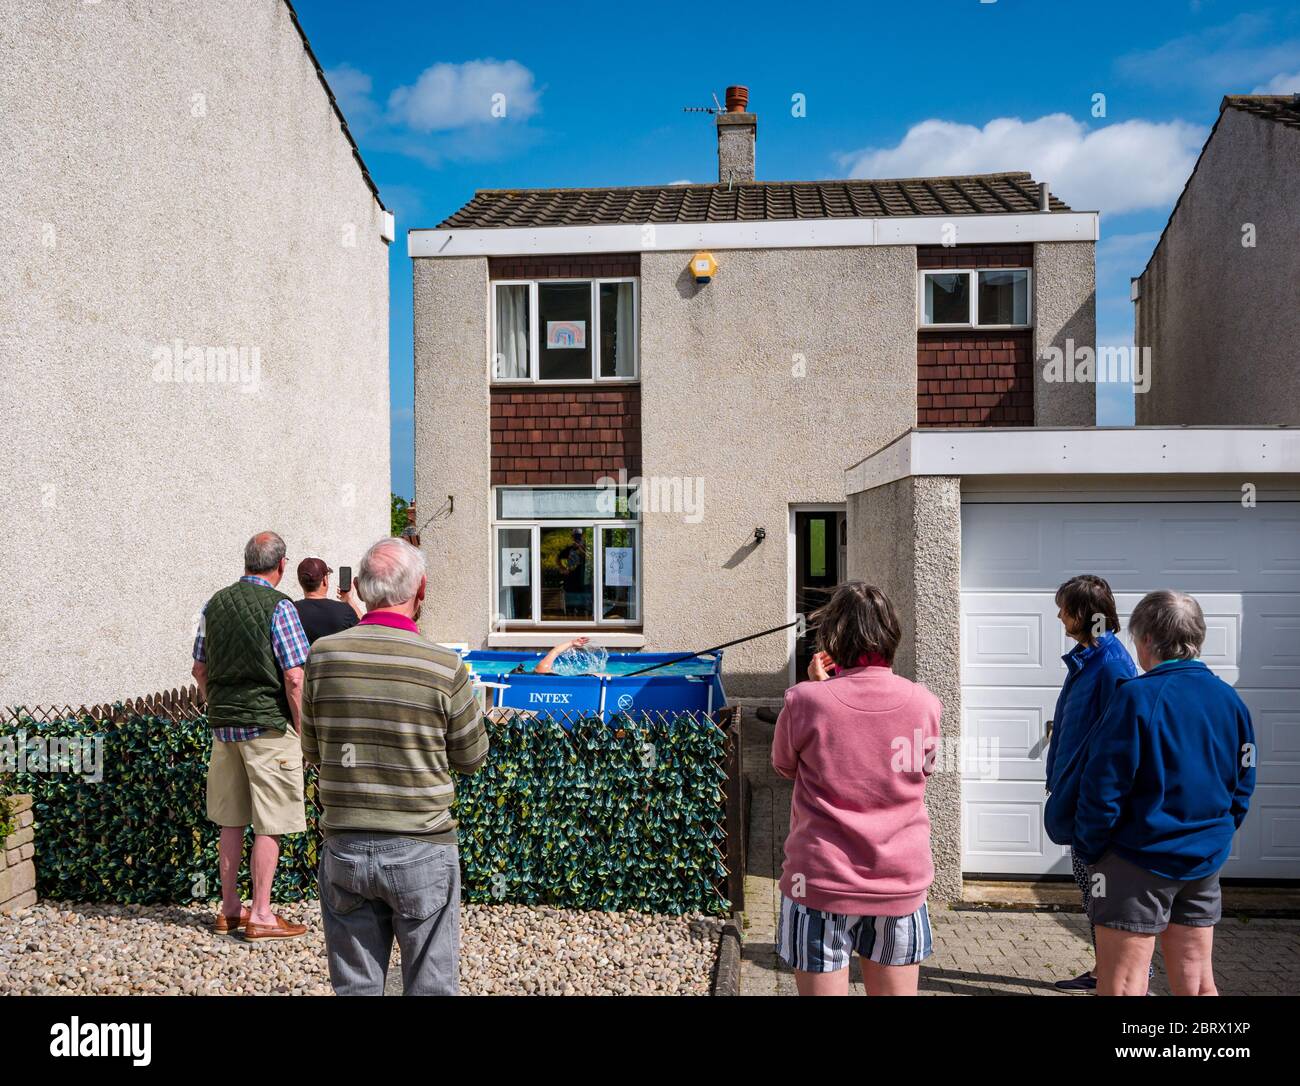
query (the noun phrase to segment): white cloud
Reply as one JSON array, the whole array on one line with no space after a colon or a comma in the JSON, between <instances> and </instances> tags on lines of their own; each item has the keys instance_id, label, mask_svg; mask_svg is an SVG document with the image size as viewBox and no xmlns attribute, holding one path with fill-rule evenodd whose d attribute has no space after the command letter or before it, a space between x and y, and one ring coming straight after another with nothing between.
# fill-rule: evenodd
<instances>
[{"instance_id":1,"label":"white cloud","mask_svg":"<svg viewBox=\"0 0 1300 1086\"><path fill-rule=\"evenodd\" d=\"M326 77L352 130L363 140L363 152L380 151L405 155L435 168L449 161L483 161L523 152L540 138L539 132L522 123L539 112L541 89L535 86L533 73L516 61L477 60L462 64L438 63L426 69L414 84L394 89L384 110L375 99L372 77L346 63L327 70Z\"/></svg>"},{"instance_id":2,"label":"white cloud","mask_svg":"<svg viewBox=\"0 0 1300 1086\"><path fill-rule=\"evenodd\" d=\"M413 85L395 89L389 97L388 108L391 119L419 133L459 129L501 121L523 121L538 112L540 94L530 70L513 60L501 62L488 59L469 61L462 64L439 63L427 68Z\"/></svg>"},{"instance_id":3,"label":"white cloud","mask_svg":"<svg viewBox=\"0 0 1300 1086\"><path fill-rule=\"evenodd\" d=\"M367 74L345 63L325 71L326 79L351 129L359 132L375 121L378 110L372 98L372 80Z\"/></svg>"},{"instance_id":4,"label":"white cloud","mask_svg":"<svg viewBox=\"0 0 1300 1086\"><path fill-rule=\"evenodd\" d=\"M1267 82L1256 87L1251 93L1258 94L1284 94L1300 92L1300 70L1292 74L1279 74Z\"/></svg>"},{"instance_id":5,"label":"white cloud","mask_svg":"<svg viewBox=\"0 0 1300 1086\"><path fill-rule=\"evenodd\" d=\"M896 147L870 148L840 156L841 164L854 177L892 178L1028 170L1075 209L1118 213L1166 206L1177 197L1196 160L1207 130L1181 121L1155 122L1132 120L1092 129L1066 114L1057 113L1026 121L1016 118L997 118L981 127L928 118L910 128Z\"/></svg>"}]
</instances>

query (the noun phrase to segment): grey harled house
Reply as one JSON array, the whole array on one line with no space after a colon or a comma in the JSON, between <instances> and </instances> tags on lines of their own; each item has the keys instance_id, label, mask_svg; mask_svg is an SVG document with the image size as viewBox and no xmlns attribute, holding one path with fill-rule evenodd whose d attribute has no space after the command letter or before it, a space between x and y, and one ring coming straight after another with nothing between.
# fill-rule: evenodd
<instances>
[{"instance_id":1,"label":"grey harled house","mask_svg":"<svg viewBox=\"0 0 1300 1086\"><path fill-rule=\"evenodd\" d=\"M735 93L716 120L720 183L630 188L482 191L435 229L409 232L414 281L416 488L422 510L454 505L422 534L432 570L425 630L439 640L494 647L543 646L584 631L607 645L666 650L701 648L781 623L818 602L817 590L843 579L846 549L844 467L914 426L1092 424L1093 386L1041 383L1032 359L1051 344L1094 341L1094 212L1073 212L1025 173L885 181L756 182L752 176L757 119ZM727 651L725 666L729 696L778 696L802 668L803 646L780 634ZM597 481L621 474L641 483L642 513L597 508ZM690 261L701 250L717 258L711 282L696 283ZM586 569L565 572L560 559L576 541L588 557ZM612 576L612 551L635 558L630 574Z\"/></svg>"},{"instance_id":2,"label":"grey harled house","mask_svg":"<svg viewBox=\"0 0 1300 1086\"><path fill-rule=\"evenodd\" d=\"M1066 577L1084 571L1105 575L1119 592L1122 619L1146 590L1173 586L1197 593L1208 615L1207 662L1240 689L1253 710L1261 747L1258 794L1226 874L1277 881L1300 877L1300 764L1295 755L1300 708L1300 434L1289 430L1097 429L1093 384L1046 382L1040 359L1049 348L1094 344L1094 213L1070 211L1025 174L881 181L755 182L748 173L757 120L729 95L734 112L718 116L720 184L637 188L483 191L436 229L411 232L415 309L417 494L429 509L454 494L454 510L423 534L432 569L427 631L441 640L496 646L543 645L584 630L609 643L665 650L705 647L773 625L816 604L817 590L851 576L879 583L898 604L906 633L896 666L944 699L945 767L926 789L934 827L935 901L961 897L964 877L1068 875L1068 858L1042 834L1043 767L1066 644L1052 596ZM776 696L803 670L804 646L774 636L727 651L724 670L730 696ZM592 487L621 470L663 499L662 482L703 480L702 516L658 510L617 518L595 508ZM581 583L566 583L558 558L576 532L593 560ZM609 548L633 549L636 576L602 584ZM692 257L706 251L717 261L710 282L696 283Z\"/></svg>"},{"instance_id":3,"label":"grey harled house","mask_svg":"<svg viewBox=\"0 0 1300 1086\"><path fill-rule=\"evenodd\" d=\"M291 566L310 553L351 565L389 526L388 255L393 223L360 159L291 7L285 0L178 0L157 4L53 4L40 0L11 0L0 9L5 75L0 84L0 294L8 311L0 338L0 474L7 502L0 557L8 585L0 636L0 706L91 703L140 696L188 683L195 614L213 591L238 576L244 542L254 531L275 527L287 540Z\"/></svg>"},{"instance_id":4,"label":"grey harled house","mask_svg":"<svg viewBox=\"0 0 1300 1086\"><path fill-rule=\"evenodd\" d=\"M1300 372L1295 345L1300 341L1300 169L1300 94L1282 95L1228 95L1222 100L1219 116L1143 274L1133 282L1137 346L1151 349L1151 390L1136 398L1136 417L1139 424L1300 424Z\"/></svg>"}]
</instances>

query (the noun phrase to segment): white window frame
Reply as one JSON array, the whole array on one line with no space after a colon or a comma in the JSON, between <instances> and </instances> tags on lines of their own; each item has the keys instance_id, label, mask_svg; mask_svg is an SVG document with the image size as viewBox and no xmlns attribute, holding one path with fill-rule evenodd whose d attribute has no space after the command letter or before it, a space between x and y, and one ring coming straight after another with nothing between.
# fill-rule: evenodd
<instances>
[{"instance_id":1,"label":"white window frame","mask_svg":"<svg viewBox=\"0 0 1300 1086\"><path fill-rule=\"evenodd\" d=\"M1034 316L1033 305L1033 267L1008 267L938 268L918 270L916 309L918 328L926 329L1026 330L1033 327ZM990 272L1026 272L1026 322L1022 324L982 324L978 322L978 274ZM967 322L945 323L926 323L925 318L925 293L926 277L933 275L967 275L969 284L969 301L968 318Z\"/></svg>"},{"instance_id":2,"label":"white window frame","mask_svg":"<svg viewBox=\"0 0 1300 1086\"><path fill-rule=\"evenodd\" d=\"M560 620L543 620L538 617L502 619L503 627L545 630L571 629L578 630L620 627L641 627L643 623L643 585L642 580L644 535L640 518L562 519L512 519L499 517L500 492L505 490L580 489L598 490L598 487L579 484L512 484L491 488L490 550L492 597L492 614L497 616L500 606L500 550L498 542L500 529L529 530L531 616L541 616L541 588L540 531L544 528L591 528L593 532L593 615L603 607L604 575L604 546L602 528L631 528L636 534L635 559L636 619L610 619L595 617L591 620L568 619Z\"/></svg>"},{"instance_id":3,"label":"white window frame","mask_svg":"<svg viewBox=\"0 0 1300 1086\"><path fill-rule=\"evenodd\" d=\"M491 385L633 384L640 381L640 289L638 277L618 277L578 278L508 279L491 280L488 371ZM569 284L589 283L591 291L591 324L589 340L591 344L592 374L590 378L550 379L545 380L540 377L540 286ZM605 377L600 374L600 285L615 283L631 283L633 291L633 309L636 327L633 339L634 371L631 377ZM525 378L500 378L496 377L497 341L497 287L524 286L529 288L529 376Z\"/></svg>"}]
</instances>

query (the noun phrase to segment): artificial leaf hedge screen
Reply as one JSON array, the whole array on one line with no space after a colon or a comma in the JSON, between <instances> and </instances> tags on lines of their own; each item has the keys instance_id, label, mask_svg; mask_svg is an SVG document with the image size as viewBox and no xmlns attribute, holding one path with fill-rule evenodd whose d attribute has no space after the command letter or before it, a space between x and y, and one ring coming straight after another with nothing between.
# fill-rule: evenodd
<instances>
[{"instance_id":1,"label":"artificial leaf hedge screen","mask_svg":"<svg viewBox=\"0 0 1300 1086\"><path fill-rule=\"evenodd\" d=\"M725 913L728 904L718 888L724 875L723 785L726 732L711 720L686 715L577 720L569 731L550 720L513 716L488 720L492 753L476 774L456 777L464 899L471 902L545 904L582 909ZM45 898L127 904L179 903L218 897L217 827L206 819L205 788L210 731L204 718L177 721L133 711L115 722L72 716L41 721L22 717L0 725L0 737L103 738L103 779L98 784L70 772L27 771L14 774L12 790L33 794L40 895ZM315 770L307 769L307 833L283 836L273 900L315 899L318 841Z\"/></svg>"}]
</instances>

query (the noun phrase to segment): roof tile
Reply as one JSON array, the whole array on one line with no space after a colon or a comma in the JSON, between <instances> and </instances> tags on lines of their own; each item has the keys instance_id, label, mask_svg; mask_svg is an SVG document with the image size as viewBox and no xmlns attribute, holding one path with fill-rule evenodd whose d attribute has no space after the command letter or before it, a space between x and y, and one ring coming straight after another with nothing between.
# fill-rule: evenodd
<instances>
[{"instance_id":1,"label":"roof tile","mask_svg":"<svg viewBox=\"0 0 1300 1086\"><path fill-rule=\"evenodd\" d=\"M886 180L857 179L804 182L751 182L731 184L678 185L585 189L479 190L469 202L438 225L442 228L479 228L617 224L731 222L895 216L1020 213L1037 211L1038 185L1028 173L1020 173ZM1056 213L1071 210L1053 194L1050 209Z\"/></svg>"},{"instance_id":2,"label":"roof tile","mask_svg":"<svg viewBox=\"0 0 1300 1086\"><path fill-rule=\"evenodd\" d=\"M1300 129L1300 93L1280 95L1229 95L1224 97L1221 108L1233 108L1294 129Z\"/></svg>"}]
</instances>

